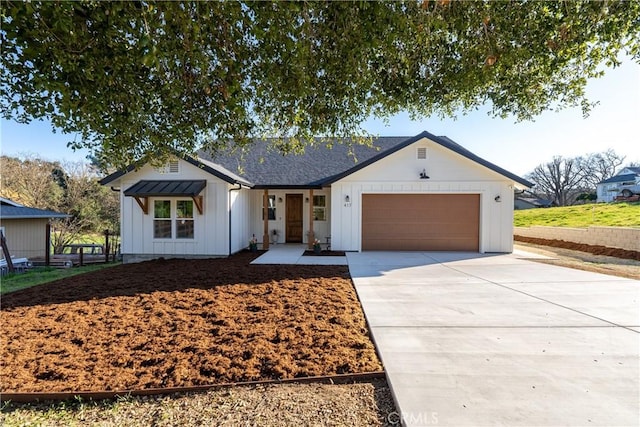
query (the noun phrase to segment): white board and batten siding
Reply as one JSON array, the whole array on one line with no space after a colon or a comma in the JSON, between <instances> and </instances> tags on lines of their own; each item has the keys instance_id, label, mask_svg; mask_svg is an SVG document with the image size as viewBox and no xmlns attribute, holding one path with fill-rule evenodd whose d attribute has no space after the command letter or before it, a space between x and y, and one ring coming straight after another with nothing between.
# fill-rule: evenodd
<instances>
[{"instance_id":1,"label":"white board and batten siding","mask_svg":"<svg viewBox=\"0 0 640 427\"><path fill-rule=\"evenodd\" d=\"M422 139L332 184L331 191L332 220L331 224L332 248L336 250L355 251L362 251L362 195L367 194L476 194L480 195L479 230L479 252L513 252L513 181L496 172L427 139ZM424 170L429 179L420 179L420 173ZM498 195L500 201L494 200ZM345 200L349 195L349 203Z\"/></svg>"},{"instance_id":2,"label":"white board and batten siding","mask_svg":"<svg viewBox=\"0 0 640 427\"><path fill-rule=\"evenodd\" d=\"M238 190L236 185L229 191L233 186L228 186L229 197L231 209L231 253L239 252L247 247L251 237L249 216L250 218L251 200L250 195L251 191L245 188Z\"/></svg>"},{"instance_id":3,"label":"white board and batten siding","mask_svg":"<svg viewBox=\"0 0 640 427\"><path fill-rule=\"evenodd\" d=\"M137 171L129 173L120 178L121 198L121 232L122 238L121 249L125 262L132 262L161 257L201 257L224 256L229 255L229 206L232 206L236 220L232 222L233 227L232 252L241 250L241 242L249 239L244 233L247 227L242 218L248 204L248 190L228 191L236 187L180 159L177 172L169 170L146 165ZM203 197L203 211L201 215L194 205L194 239L180 239L176 238L166 239L154 238L153 226L154 216L153 206L155 200L193 200L188 197L150 197L148 214L144 214L134 198L124 195L124 191L141 180L203 180L207 181L205 189L200 193ZM172 210L176 206L172 202Z\"/></svg>"}]
</instances>

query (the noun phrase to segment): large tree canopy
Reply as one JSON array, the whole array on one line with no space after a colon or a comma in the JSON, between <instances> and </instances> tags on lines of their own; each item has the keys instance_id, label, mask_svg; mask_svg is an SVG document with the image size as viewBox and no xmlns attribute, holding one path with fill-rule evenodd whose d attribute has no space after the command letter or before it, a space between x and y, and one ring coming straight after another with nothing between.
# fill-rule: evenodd
<instances>
[{"instance_id":1,"label":"large tree canopy","mask_svg":"<svg viewBox=\"0 0 640 427\"><path fill-rule=\"evenodd\" d=\"M280 150L297 150L312 135L343 136L363 133L359 125L372 114L382 118L404 110L417 117L471 110L487 103L495 115L529 119L547 109L579 105L586 114L591 105L584 92L587 79L602 74L601 64L616 65L620 51L640 59L640 2L434 1L380 2L133 2L65 1L25 2L4 0L1 4L1 109L4 117L22 122L45 117L64 132L81 135L71 146L95 149L108 163L120 165L172 152L191 152L203 146L213 151L221 141L232 139L239 145L253 137L272 136L280 139Z\"/></svg>"}]
</instances>

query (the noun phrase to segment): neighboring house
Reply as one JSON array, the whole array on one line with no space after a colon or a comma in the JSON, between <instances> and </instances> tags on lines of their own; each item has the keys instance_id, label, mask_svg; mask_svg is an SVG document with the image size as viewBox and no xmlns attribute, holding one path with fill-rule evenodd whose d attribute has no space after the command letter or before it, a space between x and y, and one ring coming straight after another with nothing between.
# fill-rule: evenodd
<instances>
[{"instance_id":1,"label":"neighboring house","mask_svg":"<svg viewBox=\"0 0 640 427\"><path fill-rule=\"evenodd\" d=\"M617 175L602 181L597 184L597 202L613 202L617 195L618 197L625 188L632 188L635 186L640 186L640 167L626 167L620 171ZM638 193L638 191L633 191L634 193Z\"/></svg>"},{"instance_id":2,"label":"neighboring house","mask_svg":"<svg viewBox=\"0 0 640 427\"><path fill-rule=\"evenodd\" d=\"M530 188L533 184L475 155L450 139L424 132L414 137L383 137L374 139L372 147L336 144L330 149L321 144L306 147L305 154L284 156L268 147L267 141L258 141L241 156L226 154L213 158L203 153L197 158L186 157L174 160L159 168L147 165L132 166L105 177L100 183L120 190L121 208L121 250L125 263L161 257L201 257L226 256L247 247L253 235L267 248L272 240L281 243L310 243L316 238L324 243L330 238L332 250L349 251L378 250L434 250L492 252L512 252L513 242L513 221L514 189Z\"/></svg>"},{"instance_id":3,"label":"neighboring house","mask_svg":"<svg viewBox=\"0 0 640 427\"><path fill-rule=\"evenodd\" d=\"M57 218L67 218L69 215L48 210L26 207L22 205L5 198L0 198L0 228L5 236L7 241L7 245L11 256L21 258L45 257L46 251L46 225L50 219ZM4 259L4 253L0 255Z\"/></svg>"},{"instance_id":4,"label":"neighboring house","mask_svg":"<svg viewBox=\"0 0 640 427\"><path fill-rule=\"evenodd\" d=\"M514 209L519 210L538 208L547 208L552 206L552 201L540 198L532 194L524 194L515 196L514 205Z\"/></svg>"}]
</instances>

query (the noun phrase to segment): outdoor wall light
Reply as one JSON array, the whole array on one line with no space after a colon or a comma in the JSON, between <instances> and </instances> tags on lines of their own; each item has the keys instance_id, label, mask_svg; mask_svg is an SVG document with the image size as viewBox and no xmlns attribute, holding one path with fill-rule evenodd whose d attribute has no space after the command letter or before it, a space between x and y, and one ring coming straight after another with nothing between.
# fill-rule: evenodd
<instances>
[{"instance_id":1,"label":"outdoor wall light","mask_svg":"<svg viewBox=\"0 0 640 427\"><path fill-rule=\"evenodd\" d=\"M501 197L502 196L498 195L494 198L495 202L499 202L497 203L501 202Z\"/></svg>"},{"instance_id":2,"label":"outdoor wall light","mask_svg":"<svg viewBox=\"0 0 640 427\"><path fill-rule=\"evenodd\" d=\"M278 200L279 203L282 203L283 201L282 197L279 197Z\"/></svg>"},{"instance_id":3,"label":"outdoor wall light","mask_svg":"<svg viewBox=\"0 0 640 427\"><path fill-rule=\"evenodd\" d=\"M430 177L426 174L426 170L424 168L423 170L419 175L420 179L429 179Z\"/></svg>"},{"instance_id":4,"label":"outdoor wall light","mask_svg":"<svg viewBox=\"0 0 640 427\"><path fill-rule=\"evenodd\" d=\"M348 203L350 202L350 197L351 196L347 195L345 197L345 202Z\"/></svg>"},{"instance_id":5,"label":"outdoor wall light","mask_svg":"<svg viewBox=\"0 0 640 427\"><path fill-rule=\"evenodd\" d=\"M305 199L306 204L307 203L309 203L309 199L307 196Z\"/></svg>"}]
</instances>

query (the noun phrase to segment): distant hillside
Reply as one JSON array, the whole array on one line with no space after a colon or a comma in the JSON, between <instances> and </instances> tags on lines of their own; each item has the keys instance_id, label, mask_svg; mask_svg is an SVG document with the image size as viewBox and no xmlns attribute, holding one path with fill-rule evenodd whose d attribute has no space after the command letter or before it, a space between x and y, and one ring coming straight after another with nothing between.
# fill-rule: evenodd
<instances>
[{"instance_id":1,"label":"distant hillside","mask_svg":"<svg viewBox=\"0 0 640 427\"><path fill-rule=\"evenodd\" d=\"M514 211L514 226L551 226L574 227L603 226L615 226L640 227L640 203L614 203L612 204L590 204L574 206L551 208L543 208Z\"/></svg>"}]
</instances>

